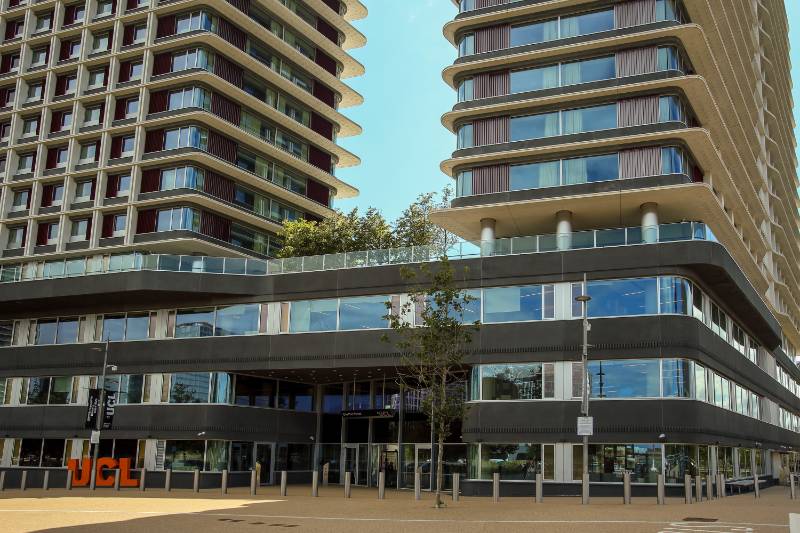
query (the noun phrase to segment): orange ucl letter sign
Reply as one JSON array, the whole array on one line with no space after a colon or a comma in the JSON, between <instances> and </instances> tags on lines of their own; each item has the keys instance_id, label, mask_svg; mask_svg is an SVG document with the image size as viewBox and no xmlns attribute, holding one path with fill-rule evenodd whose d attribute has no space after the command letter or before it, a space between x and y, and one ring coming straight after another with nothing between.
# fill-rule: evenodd
<instances>
[{"instance_id":1,"label":"orange ucl letter sign","mask_svg":"<svg viewBox=\"0 0 800 533\"><path fill-rule=\"evenodd\" d=\"M119 474L120 478L119 483L119 487L139 487L139 479L131 479L130 475L131 467L129 458L122 458L118 460L106 457L107 458L99 458L96 465L96 481L95 485L98 487L112 487L115 483L115 475L114 470L119 468ZM90 482L91 472L91 459L85 457L81 463L81 468L78 467L78 459L70 459L68 462L68 469L73 473L73 480L72 485L76 487L84 486L88 486Z\"/></svg>"}]
</instances>

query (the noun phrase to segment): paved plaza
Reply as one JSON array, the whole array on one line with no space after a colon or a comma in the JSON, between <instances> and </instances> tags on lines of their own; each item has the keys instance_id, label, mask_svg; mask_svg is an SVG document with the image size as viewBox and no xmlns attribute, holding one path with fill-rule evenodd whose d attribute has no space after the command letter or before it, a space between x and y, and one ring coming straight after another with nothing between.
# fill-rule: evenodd
<instances>
[{"instance_id":1,"label":"paved plaza","mask_svg":"<svg viewBox=\"0 0 800 533\"><path fill-rule=\"evenodd\" d=\"M431 508L432 496L426 493L421 501L415 501L411 492L387 491L387 500L379 501L375 490L353 488L352 499L344 500L340 486L321 488L319 498L310 498L308 487L290 486L288 497L281 498L276 488L265 488L254 498L244 489L234 489L228 494L154 491L144 493L133 491L123 493L52 490L8 491L0 494L0 532L9 533L41 531L71 533L101 533L113 531L131 533L225 532L229 533L292 530L299 532L419 532L428 531L460 533L534 531L565 533L616 533L637 532L658 533L788 532L789 512L800 512L800 500L790 501L785 488L775 487L763 491L758 501L750 494L687 506L682 499L668 499L665 506L657 506L654 499L634 499L632 506L622 506L621 499L595 498L589 506L581 506L578 497L550 498L540 505L528 498L506 498L495 504L490 498L463 498L458 502L447 501L447 509L438 510Z\"/></svg>"}]
</instances>

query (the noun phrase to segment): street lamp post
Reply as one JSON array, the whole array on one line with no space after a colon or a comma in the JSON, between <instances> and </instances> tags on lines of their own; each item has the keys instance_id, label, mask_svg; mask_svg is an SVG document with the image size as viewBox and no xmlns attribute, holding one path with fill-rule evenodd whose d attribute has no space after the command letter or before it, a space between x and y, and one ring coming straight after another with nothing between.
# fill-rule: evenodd
<instances>
[{"instance_id":1,"label":"street lamp post","mask_svg":"<svg viewBox=\"0 0 800 533\"><path fill-rule=\"evenodd\" d=\"M588 320L588 303L592 298L586 293L586 273L584 275L582 294L576 297L575 300L581 303L582 311L582 347L581 358L583 373L582 401L581 410L582 417L589 417L589 394L590 382L588 366L588 333L591 329ZM588 434L583 434L582 460L582 483L583 487L582 496L582 504L589 504L588 482L587 484L588 472L588 446L589 438Z\"/></svg>"},{"instance_id":2,"label":"street lamp post","mask_svg":"<svg viewBox=\"0 0 800 533\"><path fill-rule=\"evenodd\" d=\"M99 401L95 427L97 442L94 446L93 451L91 477L91 487L92 491L96 486L97 465L99 457L100 435L105 415L105 384L107 369L116 370L117 366L108 364L109 346L110 342L108 337L105 342L104 351L104 355L102 373L99 385ZM97 352L101 348L92 348Z\"/></svg>"}]
</instances>

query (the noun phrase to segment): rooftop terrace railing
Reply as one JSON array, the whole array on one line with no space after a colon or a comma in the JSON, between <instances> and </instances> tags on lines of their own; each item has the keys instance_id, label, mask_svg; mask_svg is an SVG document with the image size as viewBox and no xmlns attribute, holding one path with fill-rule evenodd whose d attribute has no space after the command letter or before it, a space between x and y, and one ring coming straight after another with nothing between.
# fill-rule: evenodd
<instances>
[{"instance_id":1,"label":"rooftop terrace railing","mask_svg":"<svg viewBox=\"0 0 800 533\"><path fill-rule=\"evenodd\" d=\"M23 264L4 265L0 267L0 283L62 278L135 271L158 271L258 276L417 263L436 261L445 254L451 261L486 256L518 255L558 251L627 246L691 240L717 241L712 232L703 222L684 222L661 225L651 228L633 227L582 231L569 234L549 234L498 239L487 243L464 241L455 243L442 253L437 246L417 246L266 260L240 258L132 253L74 258Z\"/></svg>"}]
</instances>

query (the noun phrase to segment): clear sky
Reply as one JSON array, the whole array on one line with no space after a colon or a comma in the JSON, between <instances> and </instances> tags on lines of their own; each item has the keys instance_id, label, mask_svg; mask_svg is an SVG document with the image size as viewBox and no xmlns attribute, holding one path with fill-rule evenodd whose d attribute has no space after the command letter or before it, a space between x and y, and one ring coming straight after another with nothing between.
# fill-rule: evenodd
<instances>
[{"instance_id":1,"label":"clear sky","mask_svg":"<svg viewBox=\"0 0 800 533\"><path fill-rule=\"evenodd\" d=\"M362 0L369 9L369 17L355 24L368 38L367 46L350 52L367 67L363 77L345 80L365 97L365 105L342 111L364 128L364 133L357 137L341 139L341 145L362 158L361 166L337 170L337 176L360 189L360 196L354 199L337 201L335 205L342 209L378 207L391 221L420 193L438 190L451 181L439 169L439 164L451 154L455 146L455 137L441 125L440 118L456 102L456 93L442 81L441 70L455 59L457 50L443 37L442 26L458 12L450 0ZM785 0L790 23L795 103L800 107L800 0ZM795 107L795 122L800 124L800 109Z\"/></svg>"}]
</instances>

